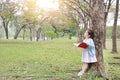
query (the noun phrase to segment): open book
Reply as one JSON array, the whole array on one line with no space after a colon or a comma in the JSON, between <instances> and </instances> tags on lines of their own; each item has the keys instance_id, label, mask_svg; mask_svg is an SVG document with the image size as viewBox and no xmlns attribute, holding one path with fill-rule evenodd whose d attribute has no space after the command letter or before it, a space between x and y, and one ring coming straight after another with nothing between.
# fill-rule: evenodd
<instances>
[{"instance_id":1,"label":"open book","mask_svg":"<svg viewBox=\"0 0 120 80\"><path fill-rule=\"evenodd\" d=\"M72 43L76 46L82 48L87 48L89 46L84 42L80 42L82 43Z\"/></svg>"}]
</instances>

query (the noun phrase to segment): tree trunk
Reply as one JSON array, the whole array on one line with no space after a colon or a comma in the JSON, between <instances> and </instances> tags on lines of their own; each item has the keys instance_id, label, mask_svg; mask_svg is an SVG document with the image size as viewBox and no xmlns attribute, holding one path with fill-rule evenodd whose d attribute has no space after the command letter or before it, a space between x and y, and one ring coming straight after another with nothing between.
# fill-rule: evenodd
<instances>
[{"instance_id":1,"label":"tree trunk","mask_svg":"<svg viewBox=\"0 0 120 80\"><path fill-rule=\"evenodd\" d=\"M38 41L40 37L41 28L40 26L36 32L36 41Z\"/></svg>"},{"instance_id":2,"label":"tree trunk","mask_svg":"<svg viewBox=\"0 0 120 80\"><path fill-rule=\"evenodd\" d=\"M32 30L29 26L30 34L30 39L32 42Z\"/></svg>"},{"instance_id":3,"label":"tree trunk","mask_svg":"<svg viewBox=\"0 0 120 80\"><path fill-rule=\"evenodd\" d=\"M5 31L5 35L6 39L9 39L8 34L8 22L5 22L3 18L3 26Z\"/></svg>"},{"instance_id":4,"label":"tree trunk","mask_svg":"<svg viewBox=\"0 0 120 80\"><path fill-rule=\"evenodd\" d=\"M103 32L104 33L103 29L104 31L104 8L105 10L104 5L104 1L102 0L91 0L91 7L94 9L91 9L90 13L91 17L91 21L92 25L91 25L94 32L95 33L94 40L96 48L96 51L97 63L95 63L97 69L105 79L108 79L108 77L104 67L103 51L103 41L102 43L103 39L103 34L104 36ZM94 65L93 67L95 67Z\"/></svg>"},{"instance_id":5,"label":"tree trunk","mask_svg":"<svg viewBox=\"0 0 120 80\"><path fill-rule=\"evenodd\" d=\"M103 35L104 33L103 38L103 48L106 49L106 27L107 17L107 13L105 13L104 26L104 30L103 30L104 32Z\"/></svg>"},{"instance_id":6,"label":"tree trunk","mask_svg":"<svg viewBox=\"0 0 120 80\"><path fill-rule=\"evenodd\" d=\"M106 49L106 24L108 15L109 9L110 9L112 0L109 0L109 2L105 4L105 15L104 19L105 17L104 21L105 19L104 27L104 31L103 44L103 48Z\"/></svg>"},{"instance_id":7,"label":"tree trunk","mask_svg":"<svg viewBox=\"0 0 120 80\"><path fill-rule=\"evenodd\" d=\"M18 39L17 38L20 32L25 26L24 24L21 28L17 29L15 34L14 39Z\"/></svg>"},{"instance_id":8,"label":"tree trunk","mask_svg":"<svg viewBox=\"0 0 120 80\"><path fill-rule=\"evenodd\" d=\"M116 34L117 22L118 18L119 6L119 0L116 0L116 9L114 17L114 22L112 32L112 53L117 53L117 47L116 38Z\"/></svg>"},{"instance_id":9,"label":"tree trunk","mask_svg":"<svg viewBox=\"0 0 120 80\"><path fill-rule=\"evenodd\" d=\"M59 37L58 30L53 24L52 26L54 29L55 34L56 32L56 37L58 38Z\"/></svg>"},{"instance_id":10,"label":"tree trunk","mask_svg":"<svg viewBox=\"0 0 120 80\"><path fill-rule=\"evenodd\" d=\"M25 38L25 34L26 30L24 28L23 33L23 41Z\"/></svg>"},{"instance_id":11,"label":"tree trunk","mask_svg":"<svg viewBox=\"0 0 120 80\"><path fill-rule=\"evenodd\" d=\"M9 39L8 34L8 27L5 27L5 31L6 39Z\"/></svg>"}]
</instances>

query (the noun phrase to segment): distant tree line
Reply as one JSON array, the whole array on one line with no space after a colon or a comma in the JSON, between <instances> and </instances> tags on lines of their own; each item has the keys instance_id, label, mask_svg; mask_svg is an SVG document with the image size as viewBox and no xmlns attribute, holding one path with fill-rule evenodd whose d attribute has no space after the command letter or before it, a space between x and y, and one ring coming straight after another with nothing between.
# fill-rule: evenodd
<instances>
[{"instance_id":1,"label":"distant tree line","mask_svg":"<svg viewBox=\"0 0 120 80\"><path fill-rule=\"evenodd\" d=\"M76 26L75 25L72 20L67 17L59 10L50 10L46 11L43 9L39 8L36 4L36 0L0 0L0 28L1 28L0 32L0 36L4 35L6 39L9 39L10 35L10 32L12 32L12 35L15 40L16 38L17 40L18 36L23 38L24 39L30 37L28 38L32 41L34 38L37 42L40 39L44 39L42 40L48 39L46 38L52 39L56 37L61 37L68 36L69 39L72 39L70 38L76 34L74 26Z\"/></svg>"}]
</instances>

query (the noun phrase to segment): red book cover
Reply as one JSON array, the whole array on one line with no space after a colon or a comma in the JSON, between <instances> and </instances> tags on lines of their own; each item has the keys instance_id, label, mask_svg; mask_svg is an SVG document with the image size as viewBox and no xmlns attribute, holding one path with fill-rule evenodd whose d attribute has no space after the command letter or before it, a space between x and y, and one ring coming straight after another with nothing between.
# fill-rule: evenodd
<instances>
[{"instance_id":1,"label":"red book cover","mask_svg":"<svg viewBox=\"0 0 120 80\"><path fill-rule=\"evenodd\" d=\"M85 48L87 48L89 46L85 43L83 42L79 44L78 47Z\"/></svg>"}]
</instances>

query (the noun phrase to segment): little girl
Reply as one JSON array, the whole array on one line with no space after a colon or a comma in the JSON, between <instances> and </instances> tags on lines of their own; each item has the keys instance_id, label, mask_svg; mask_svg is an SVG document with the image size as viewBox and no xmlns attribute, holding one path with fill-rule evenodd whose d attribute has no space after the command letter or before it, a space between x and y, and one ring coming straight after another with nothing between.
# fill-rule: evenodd
<instances>
[{"instance_id":1,"label":"little girl","mask_svg":"<svg viewBox=\"0 0 120 80\"><path fill-rule=\"evenodd\" d=\"M85 39L82 41L88 45L88 47L87 48L83 48L82 55L82 60L83 64L82 69L78 74L78 76L80 76L87 70L89 62L90 63L92 63L97 62L97 61L95 53L95 46L93 41L94 33L92 30L86 30L86 32L84 34Z\"/></svg>"}]
</instances>

